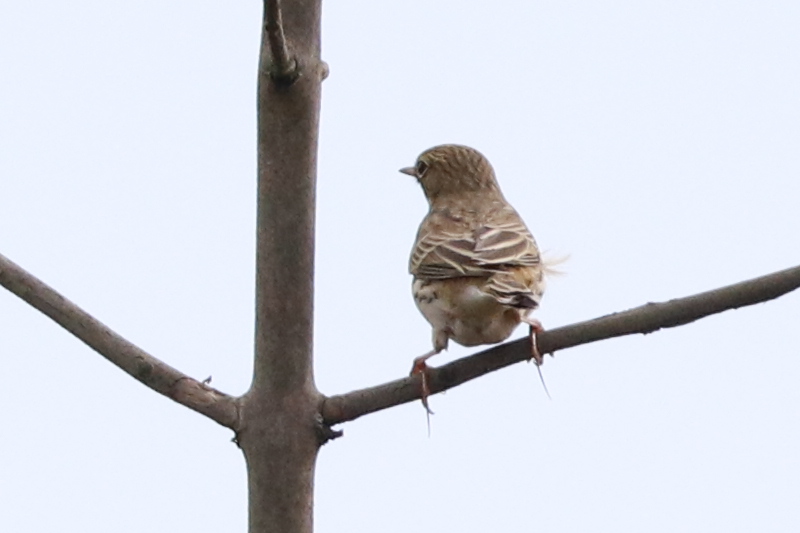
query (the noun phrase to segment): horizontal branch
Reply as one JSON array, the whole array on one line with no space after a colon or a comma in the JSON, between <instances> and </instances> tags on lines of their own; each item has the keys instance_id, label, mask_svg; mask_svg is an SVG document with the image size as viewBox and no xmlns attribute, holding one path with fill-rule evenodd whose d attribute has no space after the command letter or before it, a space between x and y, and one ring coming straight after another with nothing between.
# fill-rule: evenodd
<instances>
[{"instance_id":1,"label":"horizontal branch","mask_svg":"<svg viewBox=\"0 0 800 533\"><path fill-rule=\"evenodd\" d=\"M238 407L235 399L208 386L186 375L155 358L123 338L61 295L53 289L5 257L0 254L0 284L7 289L53 320L111 362L148 387L208 417L222 425L235 430L238 423Z\"/></svg>"},{"instance_id":2,"label":"horizontal branch","mask_svg":"<svg viewBox=\"0 0 800 533\"><path fill-rule=\"evenodd\" d=\"M639 333L646 334L664 328L680 326L704 317L724 311L771 300L800 287L800 266L714 290L661 303L651 303L626 311L546 331L537 335L537 344L541 353L549 353L604 339ZM376 386L326 398L321 409L325 424L332 425L356 419L361 416L397 405L421 399L420 376L413 376ZM432 394L444 391L493 371L531 358L530 339L524 338L503 344L430 370L429 383Z\"/></svg>"}]
</instances>

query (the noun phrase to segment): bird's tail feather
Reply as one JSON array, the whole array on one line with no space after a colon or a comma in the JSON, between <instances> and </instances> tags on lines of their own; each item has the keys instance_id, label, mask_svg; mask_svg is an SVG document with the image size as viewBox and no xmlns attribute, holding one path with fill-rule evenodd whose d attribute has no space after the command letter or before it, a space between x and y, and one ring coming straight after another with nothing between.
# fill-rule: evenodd
<instances>
[{"instance_id":1,"label":"bird's tail feather","mask_svg":"<svg viewBox=\"0 0 800 533\"><path fill-rule=\"evenodd\" d=\"M534 309L538 307L542 296L541 292L535 292L523 283L514 278L513 274L507 273L497 273L490 278L482 290L496 299L499 303L517 308L530 309Z\"/></svg>"}]
</instances>

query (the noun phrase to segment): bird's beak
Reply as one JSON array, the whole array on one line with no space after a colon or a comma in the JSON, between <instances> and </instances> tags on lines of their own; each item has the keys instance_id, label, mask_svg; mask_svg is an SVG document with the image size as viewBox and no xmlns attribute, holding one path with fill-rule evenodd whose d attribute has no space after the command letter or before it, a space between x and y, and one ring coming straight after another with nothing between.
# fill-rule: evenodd
<instances>
[{"instance_id":1,"label":"bird's beak","mask_svg":"<svg viewBox=\"0 0 800 533\"><path fill-rule=\"evenodd\" d=\"M406 167L400 169L399 172L415 177L417 176L415 167Z\"/></svg>"}]
</instances>

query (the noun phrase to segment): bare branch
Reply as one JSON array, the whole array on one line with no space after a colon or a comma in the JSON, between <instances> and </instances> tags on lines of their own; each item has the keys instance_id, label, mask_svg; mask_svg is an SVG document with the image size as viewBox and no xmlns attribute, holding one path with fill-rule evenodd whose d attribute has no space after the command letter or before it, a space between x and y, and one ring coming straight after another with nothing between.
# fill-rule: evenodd
<instances>
[{"instance_id":1,"label":"bare branch","mask_svg":"<svg viewBox=\"0 0 800 533\"><path fill-rule=\"evenodd\" d=\"M649 303L630 310L543 332L536 337L540 353L548 353L604 339L638 333L647 334L663 328L680 326L704 317L724 311L771 300L800 287L800 266L703 293L662 303ZM420 398L420 377L414 376L345 394L330 397L324 400L321 410L325 423L331 425L356 419L361 416ZM509 365L530 359L531 349L529 338L525 338L500 345L430 370L430 393L438 393Z\"/></svg>"},{"instance_id":2,"label":"bare branch","mask_svg":"<svg viewBox=\"0 0 800 533\"><path fill-rule=\"evenodd\" d=\"M313 493L315 461L321 443L333 435L321 428L318 420L320 395L314 383L313 362L314 247L317 158L321 85L320 38L321 0L284 0L281 7L275 0L266 0L258 77L258 193L256 249L256 319L254 372L251 387L241 399L243 428L237 436L247 462L249 490L249 532L254 533L311 533L313 522ZM295 78L281 82L276 76L286 72L286 41L291 44Z\"/></svg>"},{"instance_id":3,"label":"bare branch","mask_svg":"<svg viewBox=\"0 0 800 533\"><path fill-rule=\"evenodd\" d=\"M46 284L0 254L0 284L7 289L46 315L111 362L148 387L208 417L226 427L236 430L238 423L238 407L235 399L208 386L182 373L150 355L126 340L68 300Z\"/></svg>"},{"instance_id":4,"label":"bare branch","mask_svg":"<svg viewBox=\"0 0 800 533\"><path fill-rule=\"evenodd\" d=\"M290 87L276 87L269 79L270 38L266 29L262 41L258 82L258 179L256 307L256 352L253 384L248 394L288 394L301 389L316 392L312 376L314 247L318 128L321 87L321 80L313 76L304 76ZM303 65L319 65L319 21L320 5L318 0L296 0L287 4L285 31L296 44L296 53L303 57ZM274 8L274 3L266 2L265 9Z\"/></svg>"},{"instance_id":5,"label":"bare branch","mask_svg":"<svg viewBox=\"0 0 800 533\"><path fill-rule=\"evenodd\" d=\"M277 83L289 85L295 81L299 75L297 61L289 53L284 32L280 0L264 0L264 18L265 32L269 45L271 61L268 66L270 77Z\"/></svg>"}]
</instances>

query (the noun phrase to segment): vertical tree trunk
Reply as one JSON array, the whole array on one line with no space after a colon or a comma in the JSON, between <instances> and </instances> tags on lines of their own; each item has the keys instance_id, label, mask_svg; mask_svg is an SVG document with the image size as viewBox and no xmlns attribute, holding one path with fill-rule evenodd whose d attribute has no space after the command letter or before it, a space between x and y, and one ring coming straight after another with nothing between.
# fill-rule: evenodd
<instances>
[{"instance_id":1,"label":"vertical tree trunk","mask_svg":"<svg viewBox=\"0 0 800 533\"><path fill-rule=\"evenodd\" d=\"M314 467L319 444L316 431L316 419L320 398L314 383L312 363L314 238L316 163L322 65L320 61L320 0L284 0L280 6L266 0L258 78L258 209L255 366L252 387L242 399L241 428L238 439L246 458L249 483L249 533L312 533ZM265 30L281 12L287 50L294 66L294 74L288 77L284 68L275 68L280 58L271 52L270 39Z\"/></svg>"}]
</instances>

